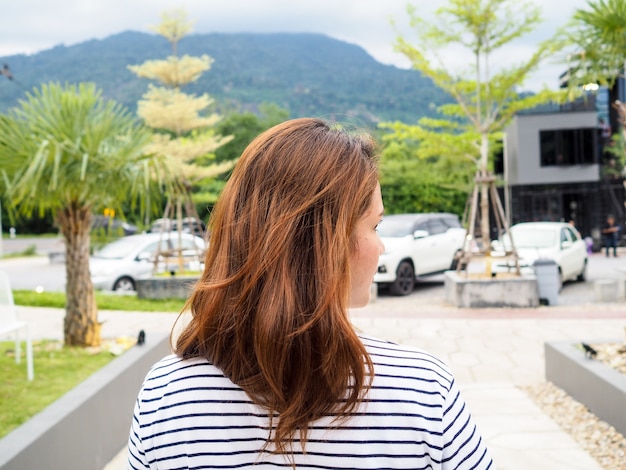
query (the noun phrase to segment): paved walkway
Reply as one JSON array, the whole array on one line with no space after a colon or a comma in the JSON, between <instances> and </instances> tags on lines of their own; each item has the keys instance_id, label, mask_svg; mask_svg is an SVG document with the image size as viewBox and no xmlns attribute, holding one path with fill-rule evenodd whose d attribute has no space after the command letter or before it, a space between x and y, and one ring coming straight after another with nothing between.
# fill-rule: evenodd
<instances>
[{"instance_id":1,"label":"paved walkway","mask_svg":"<svg viewBox=\"0 0 626 470\"><path fill-rule=\"evenodd\" d=\"M552 470L601 470L600 466L530 400L517 386L544 381L544 342L560 340L587 341L613 339L622 340L626 324L626 303L597 304L529 309L458 309L444 304L440 299L411 296L405 299L381 297L363 309L351 312L354 324L365 333L393 341L422 348L439 356L450 365L500 470L525 470L533 468L548 468ZM148 313L101 311L99 317L103 322L102 337L135 336L141 328L147 333L170 331L177 315L170 313ZM64 312L60 309L18 307L20 317L30 323L34 338L61 338ZM123 448L117 457L107 465L106 470L125 469L125 452Z\"/></svg>"}]
</instances>

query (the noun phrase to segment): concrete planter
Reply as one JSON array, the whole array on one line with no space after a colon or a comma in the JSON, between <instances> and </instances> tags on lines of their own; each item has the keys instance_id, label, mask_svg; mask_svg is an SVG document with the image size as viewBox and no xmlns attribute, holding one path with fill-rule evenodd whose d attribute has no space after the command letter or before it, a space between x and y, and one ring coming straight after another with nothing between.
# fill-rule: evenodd
<instances>
[{"instance_id":1,"label":"concrete planter","mask_svg":"<svg viewBox=\"0 0 626 470\"><path fill-rule=\"evenodd\" d=\"M546 379L562 389L575 399L583 404L595 415L613 426L621 434L626 435L626 376L597 360L587 358L583 352L574 343L566 342L547 342L545 346L545 359ZM604 343L621 343L620 339L613 341L600 341Z\"/></svg>"},{"instance_id":2,"label":"concrete planter","mask_svg":"<svg viewBox=\"0 0 626 470\"><path fill-rule=\"evenodd\" d=\"M65 251L54 251L48 253L49 263L52 264L65 264L66 258Z\"/></svg>"},{"instance_id":3,"label":"concrete planter","mask_svg":"<svg viewBox=\"0 0 626 470\"><path fill-rule=\"evenodd\" d=\"M136 280L137 298L157 299L176 298L187 299L199 277L193 277L174 276L170 277L155 277ZM370 302L376 302L378 295L378 284L372 283L370 289Z\"/></svg>"},{"instance_id":4,"label":"concrete planter","mask_svg":"<svg viewBox=\"0 0 626 470\"><path fill-rule=\"evenodd\" d=\"M445 271L444 276L444 288L445 298L448 303L457 307L466 308L502 307L523 308L533 308L539 306L539 295L536 276L532 276L497 278L473 278L460 275L455 271Z\"/></svg>"},{"instance_id":5,"label":"concrete planter","mask_svg":"<svg viewBox=\"0 0 626 470\"><path fill-rule=\"evenodd\" d=\"M145 376L152 365L170 352L169 335L148 333L144 344L130 349L63 396L41 412L0 440L0 470L18 470L44 468L54 469L71 468L86 470L100 470L117 455L127 442L136 397Z\"/></svg>"},{"instance_id":6,"label":"concrete planter","mask_svg":"<svg viewBox=\"0 0 626 470\"><path fill-rule=\"evenodd\" d=\"M153 277L136 280L137 297L148 299L161 299L174 298L187 299L193 287L198 280L200 276L172 276L170 277Z\"/></svg>"}]
</instances>

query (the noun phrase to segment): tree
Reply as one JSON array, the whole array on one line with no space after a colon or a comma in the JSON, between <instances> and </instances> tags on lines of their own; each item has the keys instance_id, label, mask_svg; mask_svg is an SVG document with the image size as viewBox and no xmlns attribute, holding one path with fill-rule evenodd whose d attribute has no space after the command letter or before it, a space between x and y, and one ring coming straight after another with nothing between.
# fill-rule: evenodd
<instances>
[{"instance_id":1,"label":"tree","mask_svg":"<svg viewBox=\"0 0 626 470\"><path fill-rule=\"evenodd\" d=\"M612 132L617 134L623 126L620 107L625 105L619 102L619 90L617 84L617 77L624 77L624 66L626 59L626 0L599 0L588 2L588 9L576 9L572 19L564 31L565 40L569 46L567 57L568 74L567 81L569 90L574 93L579 93L581 89L597 89L597 86L607 86L609 94L609 120Z\"/></svg>"},{"instance_id":2,"label":"tree","mask_svg":"<svg viewBox=\"0 0 626 470\"><path fill-rule=\"evenodd\" d=\"M415 8L409 5L407 9L411 25L417 34L417 44L413 45L399 34L394 46L410 60L414 68L429 78L455 100L438 108L441 119L423 118L415 126L399 123L387 123L382 126L391 130L395 135L409 137L420 142L419 153L422 158L444 155L470 159L475 165L476 176L475 183L480 190L480 233L482 237L481 252L489 251L489 195L494 179L489 165L494 146L501 138L503 130L517 112L534 107L549 100L562 99L562 93L545 89L535 94L520 94L519 88L547 57L555 53L560 43L553 41L541 42L531 57L517 65L495 68L493 54L507 44L533 30L540 20L539 9L530 3L514 0L449 0L447 5L438 9L434 21L419 18ZM445 53L453 50L455 63L462 62L462 57L468 57L463 69L449 65L445 59Z\"/></svg>"},{"instance_id":3,"label":"tree","mask_svg":"<svg viewBox=\"0 0 626 470\"><path fill-rule=\"evenodd\" d=\"M237 113L235 112L229 114L215 127L220 134L234 136L232 140L215 151L216 161L231 161L239 157L248 144L260 133L289 118L289 112L275 104L271 103L261 103L258 114L250 112Z\"/></svg>"},{"instance_id":4,"label":"tree","mask_svg":"<svg viewBox=\"0 0 626 470\"><path fill-rule=\"evenodd\" d=\"M190 193L192 185L199 180L210 178L220 174L232 167L232 162L228 161L218 164L207 164L214 157L210 154L233 138L219 135L213 129L220 119L219 114L201 115L201 112L212 106L213 100L206 94L199 96L190 95L182 92L181 87L197 80L203 72L209 70L213 60L207 55L196 57L185 55L180 58L177 54L179 41L193 30L184 10L173 10L162 14L161 23L151 28L167 39L172 47L172 55L163 60L149 60L140 65L127 67L138 76L159 82L161 86L149 85L149 89L138 104L138 114L148 126L155 130L149 150L164 157L168 170L169 177L167 191L169 200L166 213L171 205L175 205L179 227L182 227L183 207L187 212L194 210L189 216L195 216L195 210L191 202ZM182 270L182 256L179 256L180 269Z\"/></svg>"},{"instance_id":5,"label":"tree","mask_svg":"<svg viewBox=\"0 0 626 470\"><path fill-rule=\"evenodd\" d=\"M577 9L564 33L571 50L568 55L569 76L568 81L570 87L577 88L589 84L596 84L611 87L619 76L623 76L626 57L626 0L597 0L588 2L588 10L582 9Z\"/></svg>"},{"instance_id":6,"label":"tree","mask_svg":"<svg viewBox=\"0 0 626 470\"><path fill-rule=\"evenodd\" d=\"M65 240L66 258L66 314L64 324L65 345L91 346L100 344L100 327L89 270L90 230L93 212L109 207L120 212L123 201L131 201L147 210L145 202L152 191L151 201L156 202L159 194L151 183L153 177L161 174L157 159L144 155L144 149L150 138L150 132L138 124L133 116L122 107L112 101L104 101L94 84L62 85L51 83L29 92L18 108L12 108L0 122L0 168L7 168L9 162L20 162L11 175L3 170L6 199L22 214L27 216L52 212Z\"/></svg>"},{"instance_id":7,"label":"tree","mask_svg":"<svg viewBox=\"0 0 626 470\"><path fill-rule=\"evenodd\" d=\"M470 186L471 162L463 160L459 161L445 156L422 159L417 156L418 150L418 144L409 139L390 139L386 135L383 139L385 145L381 153L380 165L381 177L381 185L385 201L385 212L390 214L401 213L436 212L449 212L461 215L464 209L468 191Z\"/></svg>"},{"instance_id":8,"label":"tree","mask_svg":"<svg viewBox=\"0 0 626 470\"><path fill-rule=\"evenodd\" d=\"M233 161L237 159L252 140L262 132L289 118L289 112L273 103L262 103L259 107L258 114L247 112L240 113L232 112L226 115L215 127L216 132L221 135L233 135L233 139L217 149L211 156L211 160L217 163ZM195 184L192 199L196 207L202 211L213 206L222 190L228 177L228 172L224 174L200 180Z\"/></svg>"}]
</instances>

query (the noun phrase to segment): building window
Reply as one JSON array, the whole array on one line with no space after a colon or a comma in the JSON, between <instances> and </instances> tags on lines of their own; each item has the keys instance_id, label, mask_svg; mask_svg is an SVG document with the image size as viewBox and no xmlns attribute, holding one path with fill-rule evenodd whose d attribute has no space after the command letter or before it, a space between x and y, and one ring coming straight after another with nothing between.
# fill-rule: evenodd
<instances>
[{"instance_id":1,"label":"building window","mask_svg":"<svg viewBox=\"0 0 626 470\"><path fill-rule=\"evenodd\" d=\"M544 130L540 132L540 150L541 166L570 165L592 164L597 162L597 128L580 128L576 129Z\"/></svg>"}]
</instances>

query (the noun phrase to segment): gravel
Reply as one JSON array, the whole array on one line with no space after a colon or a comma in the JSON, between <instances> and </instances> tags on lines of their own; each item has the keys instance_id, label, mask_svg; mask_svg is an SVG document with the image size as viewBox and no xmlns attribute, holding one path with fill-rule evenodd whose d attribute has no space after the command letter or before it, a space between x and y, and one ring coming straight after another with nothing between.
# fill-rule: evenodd
<instances>
[{"instance_id":1,"label":"gravel","mask_svg":"<svg viewBox=\"0 0 626 470\"><path fill-rule=\"evenodd\" d=\"M585 450L606 470L626 470L626 438L613 427L595 416L586 407L550 382L544 382L538 384L520 387L531 399ZM623 344L594 344L590 345L598 352L594 359L600 360L626 375L626 343Z\"/></svg>"},{"instance_id":2,"label":"gravel","mask_svg":"<svg viewBox=\"0 0 626 470\"><path fill-rule=\"evenodd\" d=\"M607 343L605 344L593 344L591 345L597 352L595 359L600 360L610 367L615 369L626 376L626 343L621 344L617 343Z\"/></svg>"}]
</instances>

